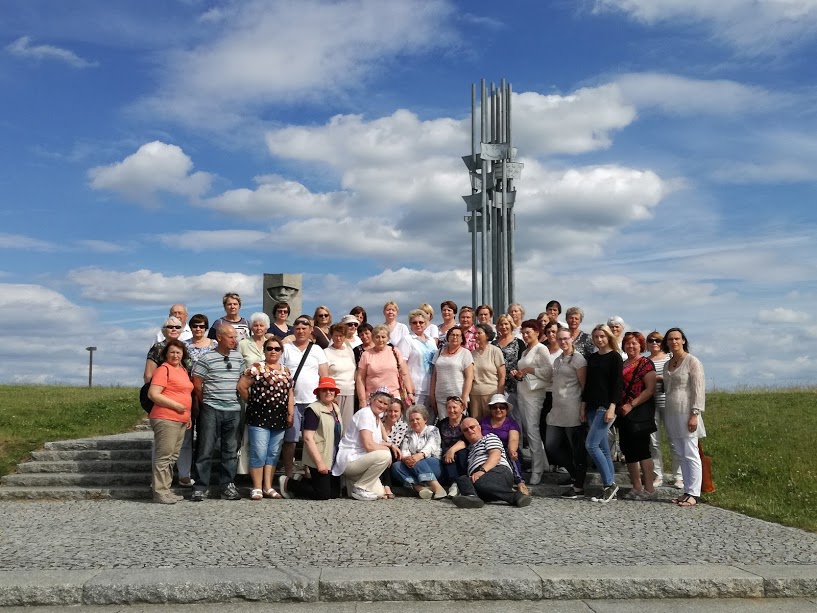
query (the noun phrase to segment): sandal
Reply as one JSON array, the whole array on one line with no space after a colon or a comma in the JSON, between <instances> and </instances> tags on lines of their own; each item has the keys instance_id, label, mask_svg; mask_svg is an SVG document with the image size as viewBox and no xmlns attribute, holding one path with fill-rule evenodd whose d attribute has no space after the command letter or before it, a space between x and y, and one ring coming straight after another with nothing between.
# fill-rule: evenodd
<instances>
[{"instance_id":1,"label":"sandal","mask_svg":"<svg viewBox=\"0 0 817 613\"><path fill-rule=\"evenodd\" d=\"M275 499L280 499L283 497L277 491L272 488L270 488L264 491L263 490L263 495L268 498Z\"/></svg>"},{"instance_id":2,"label":"sandal","mask_svg":"<svg viewBox=\"0 0 817 613\"><path fill-rule=\"evenodd\" d=\"M261 489L252 489L250 498L252 499L250 500L261 500L263 497L263 493Z\"/></svg>"},{"instance_id":3,"label":"sandal","mask_svg":"<svg viewBox=\"0 0 817 613\"><path fill-rule=\"evenodd\" d=\"M686 494L684 499L677 503L679 507L692 507L698 505L698 498L690 494Z\"/></svg>"},{"instance_id":4,"label":"sandal","mask_svg":"<svg viewBox=\"0 0 817 613\"><path fill-rule=\"evenodd\" d=\"M384 495L381 497L384 499L394 499L395 497L394 493L389 489L386 489Z\"/></svg>"},{"instance_id":5,"label":"sandal","mask_svg":"<svg viewBox=\"0 0 817 613\"><path fill-rule=\"evenodd\" d=\"M531 495L527 486L524 482L520 482L517 488L520 493L524 495Z\"/></svg>"}]
</instances>

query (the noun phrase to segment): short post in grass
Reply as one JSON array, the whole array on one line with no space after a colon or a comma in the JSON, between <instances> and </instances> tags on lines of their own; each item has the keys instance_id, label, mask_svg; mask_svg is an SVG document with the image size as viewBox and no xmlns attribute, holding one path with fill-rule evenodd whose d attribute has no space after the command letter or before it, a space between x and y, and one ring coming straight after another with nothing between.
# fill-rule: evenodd
<instances>
[{"instance_id":1,"label":"short post in grass","mask_svg":"<svg viewBox=\"0 0 817 613\"><path fill-rule=\"evenodd\" d=\"M89 353L89 363L88 384L88 388L92 387L92 381L93 359L93 352L97 350L97 347L93 346L86 347L86 349Z\"/></svg>"}]
</instances>

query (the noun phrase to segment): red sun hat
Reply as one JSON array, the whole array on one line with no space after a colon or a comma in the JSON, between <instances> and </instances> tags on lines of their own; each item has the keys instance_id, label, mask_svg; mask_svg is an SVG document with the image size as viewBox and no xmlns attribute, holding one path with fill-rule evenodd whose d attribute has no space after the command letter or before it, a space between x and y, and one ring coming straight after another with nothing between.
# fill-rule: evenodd
<instances>
[{"instance_id":1,"label":"red sun hat","mask_svg":"<svg viewBox=\"0 0 817 613\"><path fill-rule=\"evenodd\" d=\"M340 391L336 385L335 379L331 377L321 377L318 385L315 389L313 393L318 396L320 390L331 390L339 395Z\"/></svg>"}]
</instances>

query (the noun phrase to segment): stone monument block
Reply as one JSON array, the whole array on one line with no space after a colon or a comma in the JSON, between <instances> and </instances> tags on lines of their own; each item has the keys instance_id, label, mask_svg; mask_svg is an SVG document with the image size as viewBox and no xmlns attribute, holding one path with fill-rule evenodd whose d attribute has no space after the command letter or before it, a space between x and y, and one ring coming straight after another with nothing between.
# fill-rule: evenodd
<instances>
[{"instance_id":1,"label":"stone monument block","mask_svg":"<svg viewBox=\"0 0 817 613\"><path fill-rule=\"evenodd\" d=\"M263 311L269 316L271 321L275 319L273 310L276 303L285 301L290 307L290 314L287 321L290 325L302 312L302 274L279 273L273 274L265 273L263 281Z\"/></svg>"}]
</instances>

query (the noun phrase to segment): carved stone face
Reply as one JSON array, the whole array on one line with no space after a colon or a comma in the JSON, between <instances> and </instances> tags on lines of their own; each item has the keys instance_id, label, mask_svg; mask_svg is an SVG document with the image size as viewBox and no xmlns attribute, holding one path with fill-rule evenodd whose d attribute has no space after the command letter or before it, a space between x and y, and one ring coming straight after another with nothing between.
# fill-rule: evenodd
<instances>
[{"instance_id":1,"label":"carved stone face","mask_svg":"<svg viewBox=\"0 0 817 613\"><path fill-rule=\"evenodd\" d=\"M298 294L299 290L288 286L275 286L266 290L271 299L276 303L279 302L289 302Z\"/></svg>"}]
</instances>

